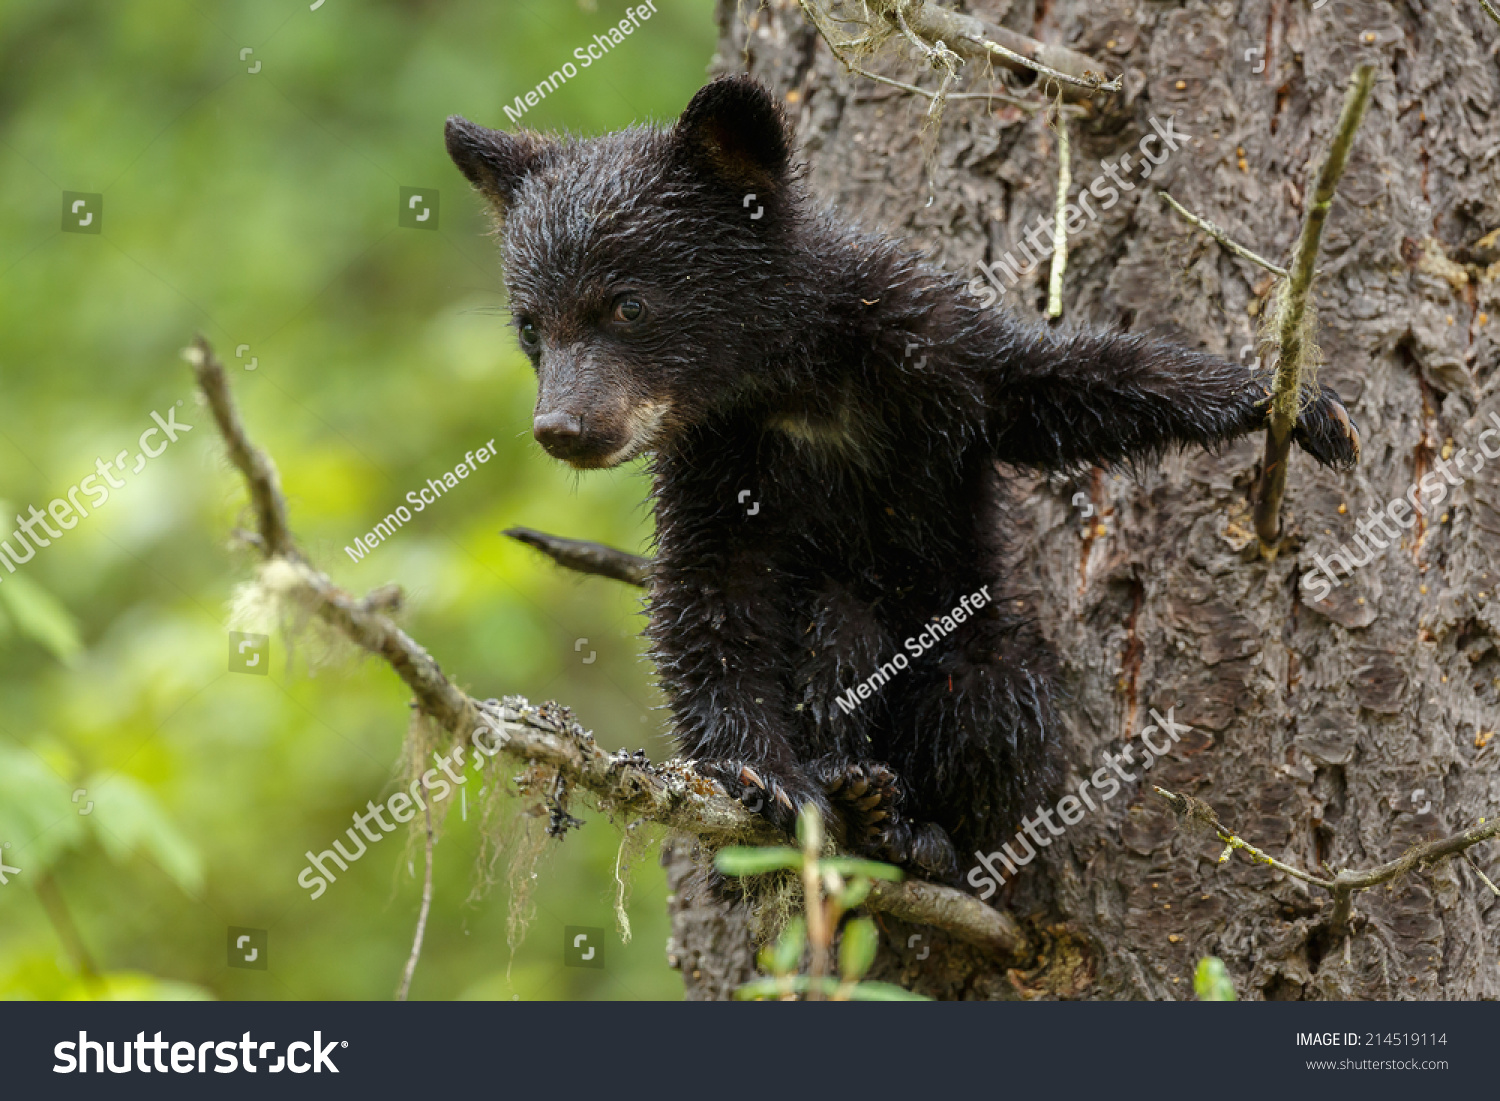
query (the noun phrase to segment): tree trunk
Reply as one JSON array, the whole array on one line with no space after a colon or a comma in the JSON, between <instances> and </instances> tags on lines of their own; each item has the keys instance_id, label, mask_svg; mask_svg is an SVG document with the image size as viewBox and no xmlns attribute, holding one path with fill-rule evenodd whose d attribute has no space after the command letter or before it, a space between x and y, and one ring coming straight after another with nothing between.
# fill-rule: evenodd
<instances>
[{"instance_id":1,"label":"tree trunk","mask_svg":"<svg viewBox=\"0 0 1500 1101\"><path fill-rule=\"evenodd\" d=\"M1253 250L1284 265L1354 66L1370 58L1380 78L1329 219L1315 292L1326 381L1342 394L1363 433L1364 459L1352 474L1328 473L1294 450L1283 522L1289 540L1271 563L1254 555L1250 495L1262 441L1250 437L1214 456L1194 450L1131 473L1098 471L1076 483L1016 476L1017 578L1061 658L1070 789L1139 735L1154 707L1192 728L1166 757L1042 852L1002 897L1039 945L1034 959L1005 962L889 918L875 976L937 997L1191 998L1194 964L1206 954L1223 958L1241 999L1500 997L1500 901L1460 857L1356 896L1353 935L1332 935L1327 894L1238 854L1222 865L1216 840L1181 833L1151 784L1203 798L1244 839L1304 870L1369 868L1500 811L1494 734L1500 719L1500 463L1489 463L1462 483L1320 602L1298 578L1343 544L1362 557L1354 525L1371 508L1383 508L1500 417L1500 377L1495 370L1500 278L1500 31L1473 2L1196 3L987 0L969 10L1019 32L1092 55L1125 89L1071 127L1073 198L1170 115L1190 139L1144 182L1132 166L1123 200L1070 235L1063 322L1153 331L1249 363L1272 278L1182 223L1155 195L1158 186ZM921 129L928 101L843 71L791 0L755 6L721 0L720 69L746 68L785 96L815 195L970 279L1053 211L1059 143L1040 115L985 101L949 101L937 136L930 193ZM675 954L691 997L724 997L751 973L746 917L692 889L681 849L671 855ZM932 90L939 80L894 43L865 66ZM1039 317L1047 302L1045 261L996 307ZM1470 854L1491 879L1500 879L1494 842ZM982 73L966 72L954 90L994 89Z\"/></svg>"}]
</instances>

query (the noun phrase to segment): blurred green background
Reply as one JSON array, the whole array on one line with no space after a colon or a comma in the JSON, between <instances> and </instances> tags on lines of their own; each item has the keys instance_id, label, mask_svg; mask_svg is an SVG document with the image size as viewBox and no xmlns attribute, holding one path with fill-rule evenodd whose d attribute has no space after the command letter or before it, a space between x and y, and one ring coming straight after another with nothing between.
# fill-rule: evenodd
<instances>
[{"instance_id":1,"label":"blurred green background","mask_svg":"<svg viewBox=\"0 0 1500 1101\"><path fill-rule=\"evenodd\" d=\"M371 850L316 901L296 881L308 850L325 850L358 810L395 790L407 720L407 692L381 662L324 653L315 637L273 633L267 677L228 671L228 607L254 562L228 535L251 518L179 351L201 331L227 364L250 433L279 463L296 534L317 563L357 594L393 581L409 594L404 623L456 680L480 697L514 693L568 703L604 746L665 754L660 707L642 651L639 594L618 584L567 575L497 533L515 523L640 550L651 525L639 465L580 478L546 457L529 437L534 379L507 326L498 260L478 201L443 153L442 122L450 112L509 129L502 110L624 15L622 0L480 0L188 2L184 0L7 0L0 8L0 535L32 504L42 510L123 449L130 453L122 488L0 584L0 857L11 871L0 891L0 997L390 998L410 948L421 888L422 848L399 831ZM455 797L436 854L435 901L412 998L678 998L682 983L665 965L665 886L654 843L629 868L634 939L622 945L613 918L619 828L589 811L585 828L545 845L529 882L536 914L512 958L506 932L511 896L502 852L496 885L473 898L482 874L479 799ZM703 80L716 42L711 0L662 0L646 25L527 114L526 125L590 133L677 114ZM417 488L493 437L500 455L355 564L343 550ZM602 970L563 966L566 925L608 929ZM172 408L193 430L135 472L136 439ZM229 926L268 930L266 970L227 967ZM399 226L400 188L438 189L437 229ZM91 232L63 232L64 191L103 196ZM495 808L505 818L527 808L512 798ZM546 819L520 818L518 828L537 834Z\"/></svg>"}]
</instances>

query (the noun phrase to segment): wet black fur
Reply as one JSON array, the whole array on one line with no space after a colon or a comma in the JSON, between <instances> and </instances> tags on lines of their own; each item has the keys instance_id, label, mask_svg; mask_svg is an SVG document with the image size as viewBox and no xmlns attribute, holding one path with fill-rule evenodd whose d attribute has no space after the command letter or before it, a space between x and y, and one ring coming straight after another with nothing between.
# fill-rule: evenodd
<instances>
[{"instance_id":1,"label":"wet black fur","mask_svg":"<svg viewBox=\"0 0 1500 1101\"><path fill-rule=\"evenodd\" d=\"M673 129L636 128L591 139L512 135L450 119L449 152L501 215L503 260L513 315L540 334L538 413L574 416L582 430L565 455L578 466L606 465L642 402L671 403L650 440L658 560L650 592L650 637L682 752L712 767L729 788L786 827L801 802L818 802L850 845L948 875L1051 798L1058 737L1048 647L1006 598L1005 465L1057 471L1152 457L1176 446L1212 446L1265 426L1264 389L1238 364L1139 335L1039 328L977 305L958 278L812 204L790 165L790 139L776 102L748 77L708 84ZM847 715L834 700L903 650L903 642L985 585L996 601ZM1297 440L1322 463L1345 466L1357 458L1357 437L1334 393L1310 395ZM610 314L623 294L642 302L645 318L625 325Z\"/></svg>"}]
</instances>

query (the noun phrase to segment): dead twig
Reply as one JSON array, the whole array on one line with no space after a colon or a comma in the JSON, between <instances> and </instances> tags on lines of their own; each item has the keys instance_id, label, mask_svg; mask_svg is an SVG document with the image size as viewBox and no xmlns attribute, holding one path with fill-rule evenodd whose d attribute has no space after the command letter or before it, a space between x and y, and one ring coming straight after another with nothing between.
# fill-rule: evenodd
<instances>
[{"instance_id":1,"label":"dead twig","mask_svg":"<svg viewBox=\"0 0 1500 1101\"><path fill-rule=\"evenodd\" d=\"M1202 800L1153 787L1172 809L1179 825L1189 835L1214 836L1226 846L1218 859L1222 864L1237 849L1246 852L1254 862L1264 863L1331 894L1334 905L1328 928L1333 935L1341 936L1348 931L1354 894L1394 880L1415 869L1462 853L1478 871L1467 850L1500 834L1500 820L1487 823L1482 819L1480 824L1462 833L1413 847L1400 857L1368 871L1341 870L1330 878L1316 876L1280 861L1242 839L1221 823L1214 809ZM1496 887L1479 871L1481 877L1493 891Z\"/></svg>"},{"instance_id":2,"label":"dead twig","mask_svg":"<svg viewBox=\"0 0 1500 1101\"><path fill-rule=\"evenodd\" d=\"M951 79L954 63L960 59L989 61L1013 72L1036 74L1059 85L1068 99L1087 98L1097 93L1120 91L1120 79L1106 81L1093 59L1067 48L1046 44L983 20L919 0L866 0L865 7L883 27L857 39L837 39L828 14L813 0L797 0L803 12L836 57L848 70L940 101L944 98L980 98L970 92L947 97L945 92L932 93L866 72L854 63L850 55L864 53L890 35L898 34L917 47L931 61L937 59L946 70L945 85ZM1032 110L1046 105L1014 101Z\"/></svg>"},{"instance_id":3,"label":"dead twig","mask_svg":"<svg viewBox=\"0 0 1500 1101\"><path fill-rule=\"evenodd\" d=\"M1059 170L1054 212L1053 253L1050 266L1047 317L1055 319L1062 315L1062 286L1068 255L1066 210L1068 203L1068 193L1071 186L1071 156L1067 120L1059 101L1056 125L1058 140Z\"/></svg>"},{"instance_id":4,"label":"dead twig","mask_svg":"<svg viewBox=\"0 0 1500 1101\"><path fill-rule=\"evenodd\" d=\"M424 884L421 903L411 951L395 996L396 1001L406 1001L411 983L421 952L433 894L433 857L434 835L430 802L424 802L425 830L426 835Z\"/></svg>"},{"instance_id":5,"label":"dead twig","mask_svg":"<svg viewBox=\"0 0 1500 1101\"><path fill-rule=\"evenodd\" d=\"M376 600L362 600L341 589L308 562L294 545L274 462L250 442L234 406L222 365L202 337L186 353L234 463L248 485L259 533L253 544L264 554L259 583L278 597L311 613L358 647L385 660L413 693L416 710L487 756L502 754L521 764L540 763L556 771L571 787L591 792L601 808L625 821L648 820L694 835L709 843L778 843L784 840L769 824L682 760L655 765L639 756L606 753L566 710L552 703L536 707L519 697L477 702L452 683L428 653L385 615L393 596L384 590ZM931 925L1001 955L1026 958L1031 949L1015 918L953 888L919 881L879 884L866 905L911 922ZM638 556L596 545L598 557L632 569L584 570L639 585L644 584L646 567ZM546 536L532 544L545 549L573 542ZM572 569L586 559L564 553L553 559Z\"/></svg>"},{"instance_id":6,"label":"dead twig","mask_svg":"<svg viewBox=\"0 0 1500 1101\"><path fill-rule=\"evenodd\" d=\"M1106 81L1096 61L1068 48L1049 45L973 16L955 12L924 0L866 0L873 14L893 22L898 11L903 15L912 33L930 43L943 40L956 54L972 59L987 58L1014 72L1030 71L1057 82L1076 93L1116 92L1121 89L1120 79Z\"/></svg>"},{"instance_id":7,"label":"dead twig","mask_svg":"<svg viewBox=\"0 0 1500 1101\"><path fill-rule=\"evenodd\" d=\"M871 80L891 86L932 100L937 98L938 93L907 83L870 72L844 57L837 56L847 70ZM1025 110L1036 111L1046 107L1046 103L1022 100L1003 93L946 93L946 100L998 100Z\"/></svg>"},{"instance_id":8,"label":"dead twig","mask_svg":"<svg viewBox=\"0 0 1500 1101\"><path fill-rule=\"evenodd\" d=\"M1166 190L1158 190L1158 194L1179 216L1217 241L1230 252L1254 263L1284 279L1288 277L1287 270L1274 264L1234 241L1216 224L1189 211L1180 204Z\"/></svg>"},{"instance_id":9,"label":"dead twig","mask_svg":"<svg viewBox=\"0 0 1500 1101\"><path fill-rule=\"evenodd\" d=\"M505 530L502 534L540 551L560 565L578 572L606 577L637 586L645 586L649 576L650 559L598 543L563 538L523 527L514 527Z\"/></svg>"},{"instance_id":10,"label":"dead twig","mask_svg":"<svg viewBox=\"0 0 1500 1101\"><path fill-rule=\"evenodd\" d=\"M1308 304L1323 228L1374 83L1375 69L1372 64L1359 65L1350 81L1334 136L1318 176L1288 275L1280 290L1276 319L1279 330L1280 355L1274 381L1261 477L1255 508L1255 526L1263 557L1274 558L1281 534L1281 506L1284 495L1291 442L1298 417L1305 372L1315 354Z\"/></svg>"}]
</instances>

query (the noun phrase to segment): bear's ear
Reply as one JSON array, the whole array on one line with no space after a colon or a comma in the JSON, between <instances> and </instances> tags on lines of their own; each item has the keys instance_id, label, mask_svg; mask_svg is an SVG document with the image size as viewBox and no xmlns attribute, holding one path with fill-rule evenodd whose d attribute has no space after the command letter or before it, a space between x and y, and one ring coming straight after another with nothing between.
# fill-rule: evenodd
<instances>
[{"instance_id":1,"label":"bear's ear","mask_svg":"<svg viewBox=\"0 0 1500 1101\"><path fill-rule=\"evenodd\" d=\"M452 116L447 119L445 134L447 151L460 170L503 214L527 176L541 164L549 144L546 140L525 132L513 134L476 125L459 116Z\"/></svg>"},{"instance_id":2,"label":"bear's ear","mask_svg":"<svg viewBox=\"0 0 1500 1101\"><path fill-rule=\"evenodd\" d=\"M767 89L749 76L737 75L717 79L697 91L672 132L679 149L698 166L708 170L731 185L775 191L785 179L790 158L791 144L782 109Z\"/></svg>"}]
</instances>

